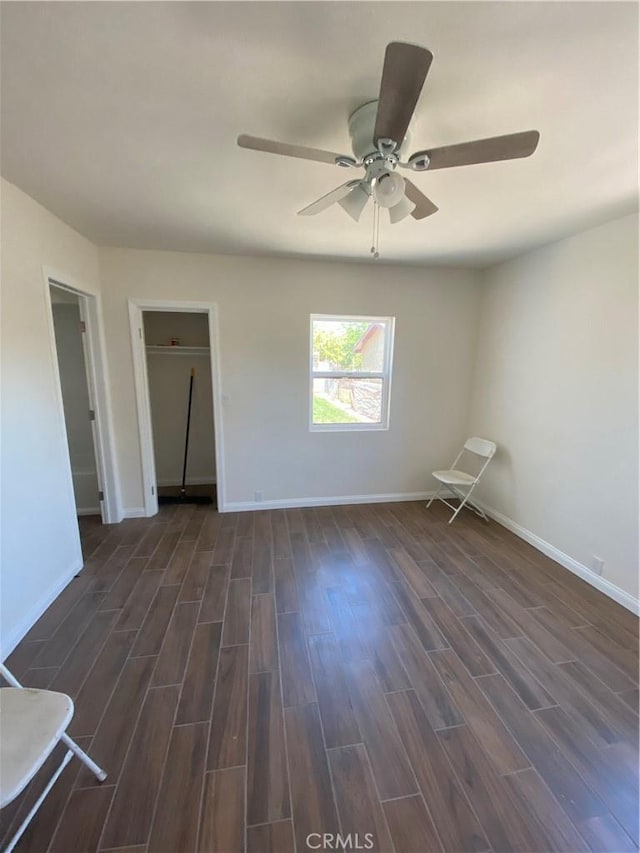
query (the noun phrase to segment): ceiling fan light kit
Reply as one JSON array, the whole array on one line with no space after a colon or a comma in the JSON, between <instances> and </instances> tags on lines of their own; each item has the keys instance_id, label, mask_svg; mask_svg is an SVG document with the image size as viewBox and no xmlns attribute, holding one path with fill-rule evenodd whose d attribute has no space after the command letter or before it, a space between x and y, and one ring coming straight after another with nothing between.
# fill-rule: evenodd
<instances>
[{"instance_id":1,"label":"ceiling fan light kit","mask_svg":"<svg viewBox=\"0 0 640 853\"><path fill-rule=\"evenodd\" d=\"M366 189L360 183L352 188L348 195L338 201L340 205L357 223L370 197Z\"/></svg>"},{"instance_id":2,"label":"ceiling fan light kit","mask_svg":"<svg viewBox=\"0 0 640 853\"><path fill-rule=\"evenodd\" d=\"M420 46L392 41L386 48L379 97L356 108L349 118L348 126L353 156L259 138L243 134L237 140L239 147L335 165L366 170L363 178L346 182L298 212L302 216L315 215L337 203L357 222L371 196L374 202L374 257L378 256L377 247L378 207L389 209L390 224L396 224L410 215L418 221L437 212L438 208L416 185L396 172L398 167L416 172L528 157L535 152L540 134L535 130L418 151L402 162L401 158L410 147L410 123L433 58L431 52Z\"/></svg>"},{"instance_id":3,"label":"ceiling fan light kit","mask_svg":"<svg viewBox=\"0 0 640 853\"><path fill-rule=\"evenodd\" d=\"M410 215L417 206L404 195L399 203L389 209L389 217L391 224L395 224Z\"/></svg>"},{"instance_id":4,"label":"ceiling fan light kit","mask_svg":"<svg viewBox=\"0 0 640 853\"><path fill-rule=\"evenodd\" d=\"M401 176L393 172L385 171L378 177L372 179L372 193L376 201L381 207L390 208L395 207L405 196L405 183Z\"/></svg>"}]
</instances>

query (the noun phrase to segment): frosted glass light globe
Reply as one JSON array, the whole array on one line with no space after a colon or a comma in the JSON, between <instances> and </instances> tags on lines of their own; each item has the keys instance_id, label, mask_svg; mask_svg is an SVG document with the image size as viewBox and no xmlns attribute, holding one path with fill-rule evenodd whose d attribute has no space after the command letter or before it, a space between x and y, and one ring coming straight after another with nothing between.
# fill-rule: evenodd
<instances>
[{"instance_id":1,"label":"frosted glass light globe","mask_svg":"<svg viewBox=\"0 0 640 853\"><path fill-rule=\"evenodd\" d=\"M398 204L404 196L405 185L404 180L401 176L393 172L387 172L376 178L373 187L373 195L375 200L381 207L390 208Z\"/></svg>"}]
</instances>

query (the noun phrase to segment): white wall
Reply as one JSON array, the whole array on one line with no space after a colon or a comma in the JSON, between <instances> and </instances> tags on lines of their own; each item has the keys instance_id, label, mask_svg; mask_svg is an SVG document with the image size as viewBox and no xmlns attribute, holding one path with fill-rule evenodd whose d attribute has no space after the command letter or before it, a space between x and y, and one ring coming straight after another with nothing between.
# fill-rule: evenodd
<instances>
[{"instance_id":1,"label":"white wall","mask_svg":"<svg viewBox=\"0 0 640 853\"><path fill-rule=\"evenodd\" d=\"M99 289L97 248L4 179L1 184L2 302L2 438L0 618L0 656L4 656L82 563L63 419L58 413L55 366L42 265L53 268L68 280L95 294Z\"/></svg>"},{"instance_id":2,"label":"white wall","mask_svg":"<svg viewBox=\"0 0 640 853\"><path fill-rule=\"evenodd\" d=\"M98 482L91 424L89 417L90 405L81 332L79 303L76 296L75 301L53 302L52 307L58 362L67 436L71 465L76 508L79 513L91 511L99 513ZM51 288L54 294L57 288Z\"/></svg>"},{"instance_id":3,"label":"white wall","mask_svg":"<svg viewBox=\"0 0 640 853\"><path fill-rule=\"evenodd\" d=\"M101 249L100 258L106 338L113 388L113 409L124 506L132 510L143 506L140 456L127 315L127 298L177 299L217 302L219 309L222 391L228 401L222 410L226 472L226 499L230 504L253 503L255 491L262 491L265 501L423 492L432 488L430 471L446 462L462 439L468 419L479 294L476 273L468 270L403 268L370 263L354 264L109 249ZM384 432L309 432L309 315L315 313L395 315L396 331L390 429Z\"/></svg>"},{"instance_id":4,"label":"white wall","mask_svg":"<svg viewBox=\"0 0 640 853\"><path fill-rule=\"evenodd\" d=\"M638 586L638 216L629 216L545 247L487 271L483 287L473 406L469 432L494 439L500 450L487 470L482 494L487 504L589 568L594 554L605 560L604 578L637 599Z\"/></svg>"},{"instance_id":5,"label":"white wall","mask_svg":"<svg viewBox=\"0 0 640 853\"><path fill-rule=\"evenodd\" d=\"M2 181L2 544L0 638L2 658L82 564L63 420L58 414L55 363L42 266L55 270L63 281L102 295L112 389L116 448L125 508L143 507L138 435L127 308L128 297L215 301L219 305L223 388L229 404L222 409L229 502L250 504L257 489L269 500L421 492L431 487L430 471L446 462L470 431L496 439L501 451L487 472L485 497L490 505L584 564L594 552L605 560L605 578L637 596L637 217L629 217L529 254L488 272L483 289L472 271L119 250L96 248L11 184ZM309 433L308 426L309 313L379 314L397 316L390 431L363 433ZM476 357L477 319L481 310L481 330ZM473 359L477 362L472 412Z\"/></svg>"},{"instance_id":6,"label":"white wall","mask_svg":"<svg viewBox=\"0 0 640 853\"><path fill-rule=\"evenodd\" d=\"M159 486L181 484L184 452L185 434L191 369L195 369L190 422L187 473L186 483L215 483L215 455L211 368L207 314L144 311L143 315L146 346L165 345L173 338L179 338L180 347L167 346L161 351L147 351L147 368L152 424L156 478ZM181 349L186 346L207 348L205 352L187 355Z\"/></svg>"}]
</instances>

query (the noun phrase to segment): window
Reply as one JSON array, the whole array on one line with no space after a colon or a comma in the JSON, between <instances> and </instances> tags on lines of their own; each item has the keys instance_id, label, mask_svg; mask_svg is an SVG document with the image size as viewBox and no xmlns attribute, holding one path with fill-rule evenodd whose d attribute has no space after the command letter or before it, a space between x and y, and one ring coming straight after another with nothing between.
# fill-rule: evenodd
<instances>
[{"instance_id":1,"label":"window","mask_svg":"<svg viewBox=\"0 0 640 853\"><path fill-rule=\"evenodd\" d=\"M394 327L394 317L311 315L311 401L310 428L315 431L330 430L383 430L389 427L389 405Z\"/></svg>"}]
</instances>

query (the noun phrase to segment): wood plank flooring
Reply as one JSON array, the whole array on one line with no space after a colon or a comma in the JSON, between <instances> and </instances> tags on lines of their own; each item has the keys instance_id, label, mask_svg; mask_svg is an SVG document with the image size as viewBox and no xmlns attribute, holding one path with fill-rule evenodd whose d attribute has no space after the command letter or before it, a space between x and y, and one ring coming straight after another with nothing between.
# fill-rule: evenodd
<instances>
[{"instance_id":1,"label":"wood plank flooring","mask_svg":"<svg viewBox=\"0 0 640 853\"><path fill-rule=\"evenodd\" d=\"M486 524L467 512L449 527L446 510L418 502L219 514L212 507L164 506L156 517L103 527L95 517L80 520L85 565L6 662L24 684L68 691L77 705L71 731L109 774L102 786L75 760L68 766L20 844L20 853L117 853L303 853L316 849L371 849L390 853L544 851L615 853L638 849L638 621L631 614L493 522ZM17 826L42 786L42 774L1 814L0 839Z\"/></svg>"}]
</instances>

